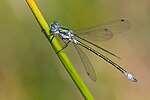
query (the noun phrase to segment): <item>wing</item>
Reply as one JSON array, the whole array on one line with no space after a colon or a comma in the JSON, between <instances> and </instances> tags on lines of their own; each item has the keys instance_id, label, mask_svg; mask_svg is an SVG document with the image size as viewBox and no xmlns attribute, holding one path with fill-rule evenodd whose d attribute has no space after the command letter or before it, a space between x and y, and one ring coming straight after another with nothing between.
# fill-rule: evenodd
<instances>
[{"instance_id":1,"label":"wing","mask_svg":"<svg viewBox=\"0 0 150 100\"><path fill-rule=\"evenodd\" d=\"M88 76L94 81L96 81L96 74L91 63L90 62L90 61L83 51L76 45L74 45L83 63L83 64Z\"/></svg>"},{"instance_id":2,"label":"wing","mask_svg":"<svg viewBox=\"0 0 150 100\"><path fill-rule=\"evenodd\" d=\"M121 33L129 29L130 28L130 24L127 20L123 19L118 19L120 20L115 20L104 24L100 24L93 26L88 27L76 30L74 30L75 33L79 35L81 35L86 38L90 37L89 38L91 39L92 38L95 40L105 40L109 39L114 35L112 34Z\"/></svg>"}]
</instances>

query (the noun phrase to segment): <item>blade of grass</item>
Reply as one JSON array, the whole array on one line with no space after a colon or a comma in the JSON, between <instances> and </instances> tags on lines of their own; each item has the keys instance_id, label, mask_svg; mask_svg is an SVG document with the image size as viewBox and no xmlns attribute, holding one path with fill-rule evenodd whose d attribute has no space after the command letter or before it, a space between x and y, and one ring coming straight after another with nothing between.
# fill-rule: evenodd
<instances>
[{"instance_id":1,"label":"blade of grass","mask_svg":"<svg viewBox=\"0 0 150 100\"><path fill-rule=\"evenodd\" d=\"M90 93L88 89L84 83L79 76L77 72L67 56L63 50L58 53L57 54L57 55L67 71L76 85L83 96L86 100L94 100L94 98L91 93ZM39 24L43 31L44 30L46 31L44 32L46 37L49 41L51 40L52 36L48 37L49 33L50 35L49 31L49 27L45 20L40 11L36 5L34 1L35 0L26 0L26 1L34 15ZM59 51L61 48L60 44L58 42L55 37L54 37L53 41L49 43L52 45L52 46L55 52Z\"/></svg>"}]
</instances>

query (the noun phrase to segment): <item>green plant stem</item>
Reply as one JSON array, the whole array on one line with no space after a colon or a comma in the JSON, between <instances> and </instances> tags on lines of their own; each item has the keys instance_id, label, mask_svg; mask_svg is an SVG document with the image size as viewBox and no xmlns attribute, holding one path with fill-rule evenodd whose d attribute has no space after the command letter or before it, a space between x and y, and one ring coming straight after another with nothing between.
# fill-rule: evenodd
<instances>
[{"instance_id":1,"label":"green plant stem","mask_svg":"<svg viewBox=\"0 0 150 100\"><path fill-rule=\"evenodd\" d=\"M89 91L88 89L79 76L77 72L74 67L70 61L67 56L61 48L60 44L58 42L54 36L54 39L50 43L52 46L55 52L56 52L60 50L62 50L58 53L57 54L57 55L67 71L76 85L83 96L86 100L94 100L93 96L92 95ZM35 3L34 0L26 0L26 1L34 15L39 24L43 31L44 30L45 30L45 34L48 40L51 41L49 40L53 37L52 36L48 37L49 33L50 35L49 31L49 27L41 13Z\"/></svg>"}]
</instances>

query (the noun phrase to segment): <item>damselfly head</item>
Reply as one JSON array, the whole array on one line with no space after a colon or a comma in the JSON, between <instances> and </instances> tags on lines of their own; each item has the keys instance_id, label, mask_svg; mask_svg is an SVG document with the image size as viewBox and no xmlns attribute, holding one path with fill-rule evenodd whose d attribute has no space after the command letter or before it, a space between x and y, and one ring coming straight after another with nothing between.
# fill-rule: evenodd
<instances>
[{"instance_id":1,"label":"damselfly head","mask_svg":"<svg viewBox=\"0 0 150 100\"><path fill-rule=\"evenodd\" d=\"M59 27L58 25L58 23L59 25L58 20L56 20L51 24L50 25L50 31L52 32L56 32L57 31Z\"/></svg>"}]
</instances>

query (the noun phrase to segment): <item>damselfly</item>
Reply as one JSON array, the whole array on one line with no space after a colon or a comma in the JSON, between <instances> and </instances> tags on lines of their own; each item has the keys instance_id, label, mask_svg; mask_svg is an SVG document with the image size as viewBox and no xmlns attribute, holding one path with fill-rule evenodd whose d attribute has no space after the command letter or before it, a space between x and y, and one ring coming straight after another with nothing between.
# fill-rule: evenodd
<instances>
[{"instance_id":1,"label":"damselfly","mask_svg":"<svg viewBox=\"0 0 150 100\"><path fill-rule=\"evenodd\" d=\"M115 20L102 25L97 25L72 31L71 29L63 27L58 25L59 24L57 20L56 20L51 24L50 25L50 30L53 36L53 38L56 34L64 41L65 45L62 49L66 48L71 41L74 45L79 55L80 56L86 71L89 77L94 81L96 81L96 74L90 61L85 54L78 46L78 45L81 46L90 51L112 65L113 66L118 70L130 80L134 82L137 82L137 79L124 69L113 61L102 54L96 50L94 49L79 40L82 40L104 51L118 58L120 58L119 57L105 49L99 46L88 40L87 41L87 37L90 37L91 39L98 40L105 40L110 39L113 35L113 33L120 33L126 30L130 27L130 25L128 21L124 19L118 19L120 20ZM80 36L81 35L85 36L84 38ZM65 41L68 40L68 42ZM58 50L57 54L59 52ZM78 38L80 39L77 39Z\"/></svg>"}]
</instances>

